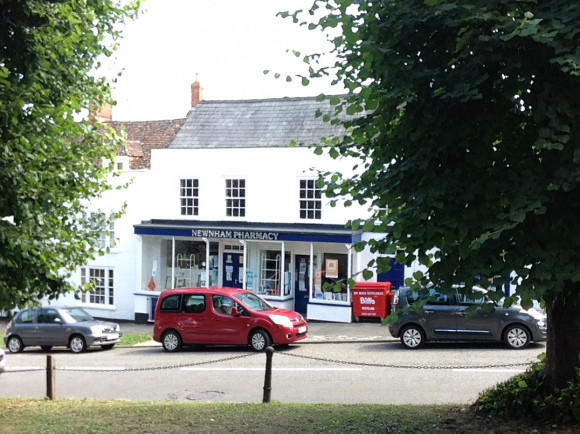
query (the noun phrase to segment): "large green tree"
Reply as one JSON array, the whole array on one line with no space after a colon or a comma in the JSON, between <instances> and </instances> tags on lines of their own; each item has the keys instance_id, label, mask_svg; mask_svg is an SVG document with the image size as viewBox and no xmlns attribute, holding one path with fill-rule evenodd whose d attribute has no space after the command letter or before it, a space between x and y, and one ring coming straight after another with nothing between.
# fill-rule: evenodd
<instances>
[{"instance_id":1,"label":"large green tree","mask_svg":"<svg viewBox=\"0 0 580 434\"><path fill-rule=\"evenodd\" d=\"M385 238L369 243L373 251L397 254L397 260L408 265L417 260L428 268L428 273L413 276L419 283L438 282L488 285L511 274L526 307L532 298L545 300L548 318L548 336L546 362L546 390L566 385L580 364L580 2L567 0L316 0L311 11L310 28L329 31L337 60L329 67L317 67L318 54L305 57L311 66L309 78L331 74L351 92L347 98L331 100L339 111L360 115L353 120L341 121L350 132L330 149L331 155L361 158L362 173L346 179L338 174L327 178L326 190L330 197L352 196L355 201L371 205L377 210L371 220L351 222L379 232L392 228ZM300 22L304 13L283 13ZM500 288L490 294L495 300L503 295Z\"/></svg>"},{"instance_id":2,"label":"large green tree","mask_svg":"<svg viewBox=\"0 0 580 434\"><path fill-rule=\"evenodd\" d=\"M52 298L74 289L65 281L71 271L99 252L95 242L104 226L115 214L82 219L88 201L112 187L108 179L109 168L100 162L114 159L120 139L114 132L88 117L83 120L76 119L89 109L110 101L110 88L105 79L97 76L100 56L110 56L119 36L120 24L137 13L139 1L122 4L109 0L0 0L0 311L20 306L47 296Z\"/></svg>"}]
</instances>

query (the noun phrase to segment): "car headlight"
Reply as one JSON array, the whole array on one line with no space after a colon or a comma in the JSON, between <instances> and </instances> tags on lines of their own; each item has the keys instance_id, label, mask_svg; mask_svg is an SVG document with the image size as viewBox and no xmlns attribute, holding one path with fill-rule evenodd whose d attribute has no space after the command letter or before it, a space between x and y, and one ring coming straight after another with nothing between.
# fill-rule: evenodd
<instances>
[{"instance_id":1,"label":"car headlight","mask_svg":"<svg viewBox=\"0 0 580 434\"><path fill-rule=\"evenodd\" d=\"M537 322L537 325L540 327L546 327L546 325L545 321L541 320Z\"/></svg>"},{"instance_id":2,"label":"car headlight","mask_svg":"<svg viewBox=\"0 0 580 434\"><path fill-rule=\"evenodd\" d=\"M275 324L290 328L293 327L291 320L287 317L286 316L271 314L273 315L269 315L270 318Z\"/></svg>"}]
</instances>

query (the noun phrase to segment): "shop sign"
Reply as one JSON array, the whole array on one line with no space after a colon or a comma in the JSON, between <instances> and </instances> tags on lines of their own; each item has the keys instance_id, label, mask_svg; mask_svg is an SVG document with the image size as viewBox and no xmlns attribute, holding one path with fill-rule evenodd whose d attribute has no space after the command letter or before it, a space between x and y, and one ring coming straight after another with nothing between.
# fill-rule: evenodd
<instances>
[{"instance_id":1,"label":"shop sign","mask_svg":"<svg viewBox=\"0 0 580 434\"><path fill-rule=\"evenodd\" d=\"M201 229L193 229L191 235L192 237L207 238L220 238L231 239L254 240L277 240L280 233L272 232L250 231L215 230Z\"/></svg>"}]
</instances>

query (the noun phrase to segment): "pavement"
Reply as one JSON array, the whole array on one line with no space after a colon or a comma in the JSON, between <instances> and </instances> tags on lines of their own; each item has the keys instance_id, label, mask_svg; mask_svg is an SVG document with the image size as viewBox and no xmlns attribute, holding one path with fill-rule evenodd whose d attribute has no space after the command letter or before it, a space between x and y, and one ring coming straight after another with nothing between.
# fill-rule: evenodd
<instances>
[{"instance_id":1,"label":"pavement","mask_svg":"<svg viewBox=\"0 0 580 434\"><path fill-rule=\"evenodd\" d=\"M397 340L390 335L387 326L383 326L378 318L370 318L366 319L361 319L360 322L346 323L326 322L309 320L309 337L299 342L302 344L360 342L389 342ZM153 324L137 324L130 322L120 322L121 330L124 333L153 333ZM161 346L161 344L153 341L148 341L137 345L140 346Z\"/></svg>"}]
</instances>

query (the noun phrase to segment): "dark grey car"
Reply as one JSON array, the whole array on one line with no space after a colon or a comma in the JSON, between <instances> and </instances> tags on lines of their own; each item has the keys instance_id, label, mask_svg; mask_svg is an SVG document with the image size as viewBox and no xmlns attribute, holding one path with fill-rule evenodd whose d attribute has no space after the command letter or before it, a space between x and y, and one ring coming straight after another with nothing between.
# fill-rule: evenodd
<instances>
[{"instance_id":1,"label":"dark grey car","mask_svg":"<svg viewBox=\"0 0 580 434\"><path fill-rule=\"evenodd\" d=\"M404 287L396 290L391 307L391 312L408 307L421 297L428 297L422 312L409 311L400 315L395 324L388 326L392 337L400 338L403 345L411 350L422 347L426 341L478 341L503 342L512 349L521 349L527 347L532 341L536 342L545 341L547 335L546 316L534 309L525 310L520 306L514 305L504 309L501 303L494 305L490 312L481 307L483 303L492 303L485 294L485 290L481 290L481 298L471 299L457 292L451 295L442 294L432 287L427 294L420 294ZM466 310L473 305L478 306L474 316L467 315Z\"/></svg>"},{"instance_id":2,"label":"dark grey car","mask_svg":"<svg viewBox=\"0 0 580 434\"><path fill-rule=\"evenodd\" d=\"M120 342L122 336L119 325L115 323L96 320L80 307L48 307L25 309L19 312L7 325L4 341L9 351L13 353L18 353L28 346L39 346L44 350L49 350L54 346L66 346L76 353L81 353L91 346L100 346L104 349L112 349L115 344Z\"/></svg>"}]
</instances>

